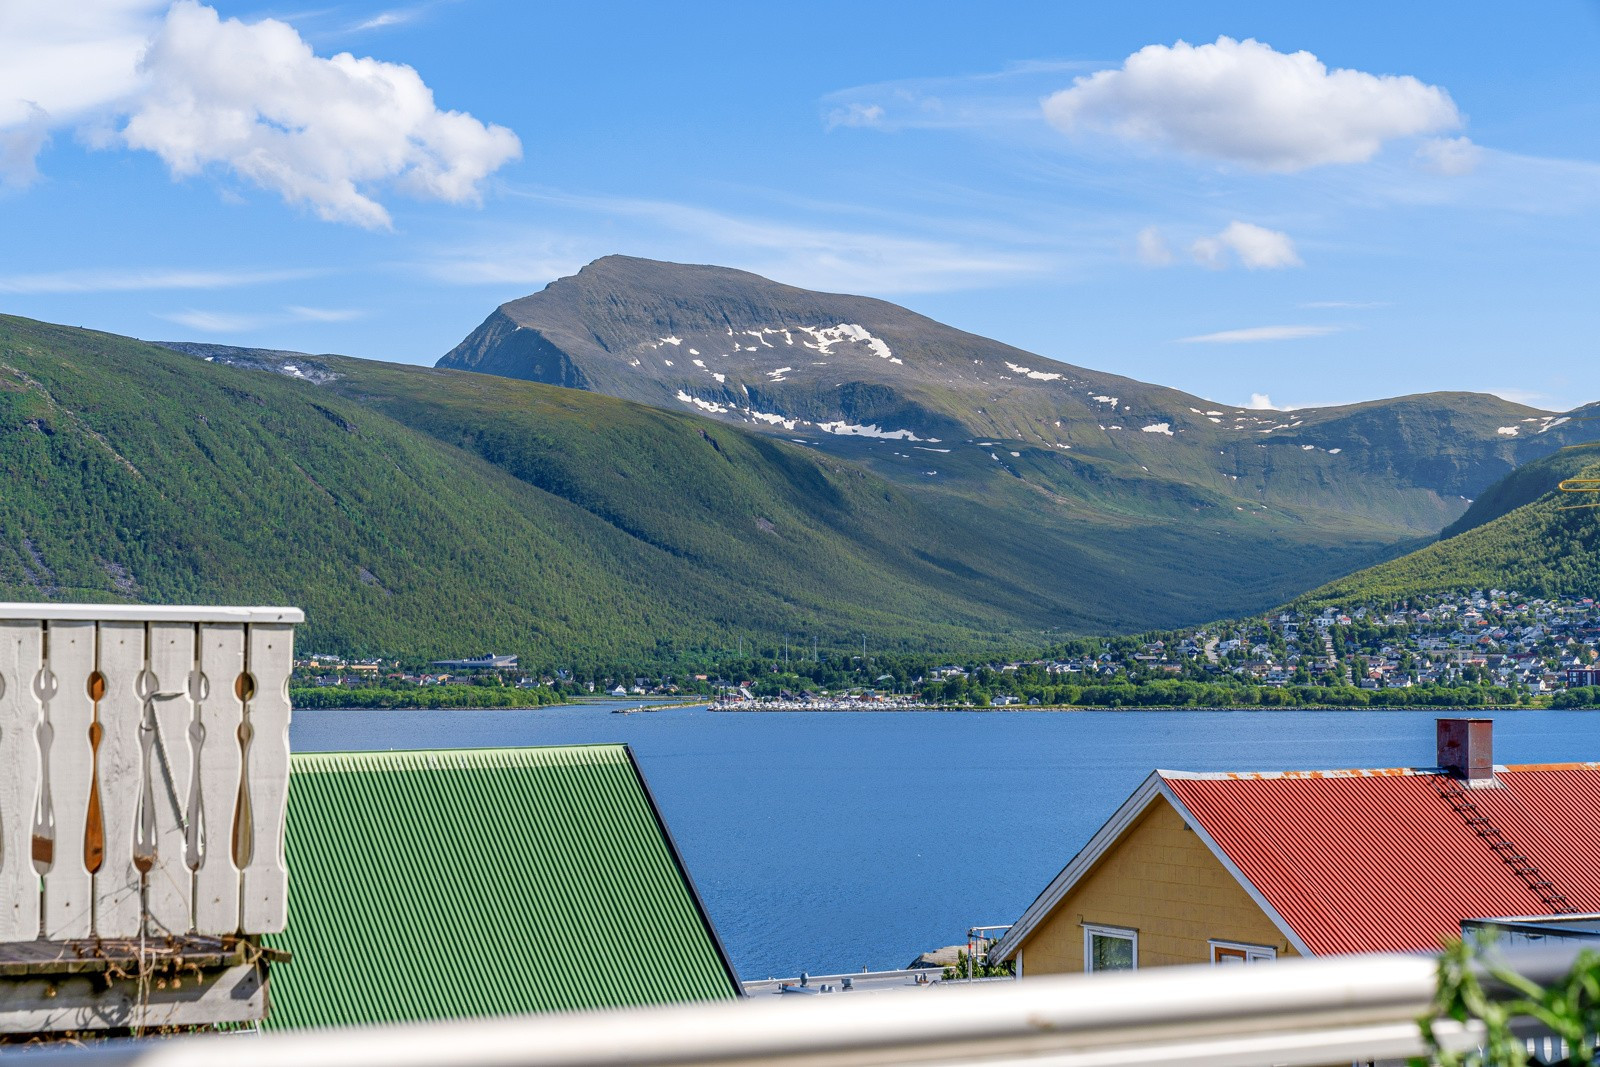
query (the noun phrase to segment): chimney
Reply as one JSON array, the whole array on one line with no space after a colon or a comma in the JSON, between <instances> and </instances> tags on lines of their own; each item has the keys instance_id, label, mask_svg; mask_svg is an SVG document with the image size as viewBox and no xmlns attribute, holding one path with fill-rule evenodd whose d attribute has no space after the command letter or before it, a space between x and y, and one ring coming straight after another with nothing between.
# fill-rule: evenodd
<instances>
[{"instance_id":1,"label":"chimney","mask_svg":"<svg viewBox=\"0 0 1600 1067\"><path fill-rule=\"evenodd\" d=\"M1492 736L1493 720L1486 718L1441 718L1436 720L1437 735L1437 765L1447 773L1464 780L1468 786L1489 785L1495 783L1492 753Z\"/></svg>"}]
</instances>

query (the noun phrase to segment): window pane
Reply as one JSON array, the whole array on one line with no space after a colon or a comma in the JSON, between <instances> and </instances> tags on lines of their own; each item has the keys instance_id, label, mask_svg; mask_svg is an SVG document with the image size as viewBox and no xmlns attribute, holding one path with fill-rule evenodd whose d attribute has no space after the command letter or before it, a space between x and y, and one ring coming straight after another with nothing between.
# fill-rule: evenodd
<instances>
[{"instance_id":1,"label":"window pane","mask_svg":"<svg viewBox=\"0 0 1600 1067\"><path fill-rule=\"evenodd\" d=\"M1133 943L1131 939L1100 934L1091 934L1091 970L1096 971L1134 968Z\"/></svg>"}]
</instances>

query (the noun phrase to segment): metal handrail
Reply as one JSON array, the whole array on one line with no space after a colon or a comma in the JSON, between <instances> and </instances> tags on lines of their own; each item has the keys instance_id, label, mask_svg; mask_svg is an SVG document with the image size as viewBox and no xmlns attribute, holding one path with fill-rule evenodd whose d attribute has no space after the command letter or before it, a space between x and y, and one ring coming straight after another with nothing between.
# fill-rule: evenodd
<instances>
[{"instance_id":1,"label":"metal handrail","mask_svg":"<svg viewBox=\"0 0 1600 1067\"><path fill-rule=\"evenodd\" d=\"M1109 974L1033 977L1015 982L763 1000L264 1035L260 1038L200 1037L44 1051L44 1062L159 1067L250 1067L291 1063L299 1067L391 1067L443 1063L505 1067L692 1067L889 1067L893 1065L1015 1064L1025 1060L1030 1067L1131 1067L1142 1064L1212 1067L1315 1064L1402 1058L1426 1052L1416 1021L1430 1011L1436 986L1435 960L1428 956L1376 955L1286 960L1234 968L1170 967ZM1570 946L1506 956L1514 966L1537 980L1561 973L1576 951ZM1481 1035L1474 1029L1446 1022L1436 1032L1455 1049L1471 1047Z\"/></svg>"}]
</instances>

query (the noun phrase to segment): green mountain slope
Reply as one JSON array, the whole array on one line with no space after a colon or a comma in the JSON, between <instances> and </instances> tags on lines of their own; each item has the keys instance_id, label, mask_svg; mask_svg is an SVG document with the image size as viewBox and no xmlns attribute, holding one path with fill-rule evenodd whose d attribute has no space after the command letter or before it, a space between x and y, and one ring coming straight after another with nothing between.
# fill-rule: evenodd
<instances>
[{"instance_id":1,"label":"green mountain slope","mask_svg":"<svg viewBox=\"0 0 1600 1067\"><path fill-rule=\"evenodd\" d=\"M975 647L1023 621L1017 604L964 603L935 566L912 559L904 570L842 541L820 547L805 515L831 506L838 517L860 506L863 524L888 530L904 511L892 488L854 469L827 470L795 450L725 430L600 397L563 395L571 435L546 444L594 463L582 476L613 485L615 499L648 511L663 470L697 489L696 507L718 508L694 537L676 535L671 523L632 525L623 506L591 509L512 475L479 457L312 384L208 363L123 338L0 318L0 453L10 489L0 501L0 596L17 599L290 602L308 610L303 648L443 654L495 648L543 657L647 657L741 632L770 636L805 625L832 637L843 620L878 639ZM763 575L762 555L799 558L789 575ZM435 393L451 375L417 369L418 390ZM793 575L807 566L820 581L802 582ZM1040 619L1057 604L1041 601Z\"/></svg>"},{"instance_id":2,"label":"green mountain slope","mask_svg":"<svg viewBox=\"0 0 1600 1067\"><path fill-rule=\"evenodd\" d=\"M0 502L0 596L12 598L297 603L309 613L302 648L439 655L485 651L519 652L537 663L669 661L687 648L728 645L736 634L776 644L786 634L849 648L865 633L873 645L972 650L1046 640L1043 632L1133 630L1251 612L1394 552L1404 532L1331 507L1317 513L1254 504L1173 470L1138 471L1091 454L1023 447L899 453L950 477L884 477L850 458L715 421L572 389L475 373L187 344L183 353L114 336L0 318L0 453L9 489Z\"/></svg>"},{"instance_id":3,"label":"green mountain slope","mask_svg":"<svg viewBox=\"0 0 1600 1067\"><path fill-rule=\"evenodd\" d=\"M1442 531L1441 537L1448 538L1475 528L1546 495L1553 486L1566 479L1579 476L1582 471L1600 460L1600 443L1568 446L1553 454L1522 466L1483 492L1460 518ZM1582 503L1582 498L1576 498L1568 503Z\"/></svg>"},{"instance_id":4,"label":"green mountain slope","mask_svg":"<svg viewBox=\"0 0 1600 1067\"><path fill-rule=\"evenodd\" d=\"M1423 594L1498 588L1533 596L1600 594L1600 508L1584 507L1597 497L1555 491L1556 484L1566 478L1600 478L1600 443L1573 447L1523 467L1484 494L1473 508L1483 505L1480 522L1417 551L1342 578L1309 593L1297 603L1308 606L1395 602ZM1503 510L1497 517L1488 513L1495 507Z\"/></svg>"},{"instance_id":5,"label":"green mountain slope","mask_svg":"<svg viewBox=\"0 0 1600 1067\"><path fill-rule=\"evenodd\" d=\"M0 321L0 451L9 490L0 501L0 595L15 599L44 599L295 603L309 611L302 647L446 652L494 646L605 648L625 633L662 621L670 633L681 616L668 598L641 596L622 575L654 563L635 541L484 463L337 396L315 395L286 381L210 365L125 339L8 318Z\"/></svg>"},{"instance_id":6,"label":"green mountain slope","mask_svg":"<svg viewBox=\"0 0 1600 1067\"><path fill-rule=\"evenodd\" d=\"M667 660L688 647L729 644L736 633L776 643L785 633L848 648L865 632L875 646L974 649L1042 640L1041 630L1127 629L1269 603L1387 549L1383 538L1307 532L1271 516L1215 507L1202 493L1150 499L1124 514L1079 516L1043 509L1038 489L1019 480L982 498L883 479L848 461L726 425L576 391L461 372L272 353L240 368L105 334L0 317L0 454L9 490L0 500L0 598L294 603L307 609L304 649L448 655L494 649L542 662Z\"/></svg>"},{"instance_id":7,"label":"green mountain slope","mask_svg":"<svg viewBox=\"0 0 1600 1067\"><path fill-rule=\"evenodd\" d=\"M310 389L337 392L493 463L509 474L569 501L632 536L705 566L732 603L748 590L781 590L794 606L783 627L795 633L873 627L872 611L895 610L920 619L954 619L984 627L1087 630L1140 629L1174 617L1199 620L1223 610L1274 603L1299 589L1393 552L1394 531L1348 519L1312 526L1265 508L1239 509L1210 491L1150 475L1131 480L1078 458L1077 495L1068 499L1018 475L980 484L964 479L883 480L850 461L716 422L537 383L341 358L181 344L185 351L242 366L298 376ZM948 471L978 461L953 453L926 453L923 462ZM1018 472L1058 460L1036 452L1006 459Z\"/></svg>"}]
</instances>

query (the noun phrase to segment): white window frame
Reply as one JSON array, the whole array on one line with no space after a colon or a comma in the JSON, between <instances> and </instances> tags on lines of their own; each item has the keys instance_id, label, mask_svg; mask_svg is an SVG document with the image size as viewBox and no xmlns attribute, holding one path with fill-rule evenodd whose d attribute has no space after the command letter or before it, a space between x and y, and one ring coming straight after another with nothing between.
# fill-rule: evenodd
<instances>
[{"instance_id":1,"label":"white window frame","mask_svg":"<svg viewBox=\"0 0 1600 1067\"><path fill-rule=\"evenodd\" d=\"M1208 942L1211 950L1211 965L1222 965L1216 954L1217 948L1244 953L1246 964L1276 960L1278 950L1274 947L1211 938Z\"/></svg>"},{"instance_id":2,"label":"white window frame","mask_svg":"<svg viewBox=\"0 0 1600 1067\"><path fill-rule=\"evenodd\" d=\"M1131 942L1133 969L1138 969L1138 933L1136 929L1089 923L1083 923L1084 937L1084 972L1094 972L1093 961L1093 940L1095 936L1117 938Z\"/></svg>"}]
</instances>

